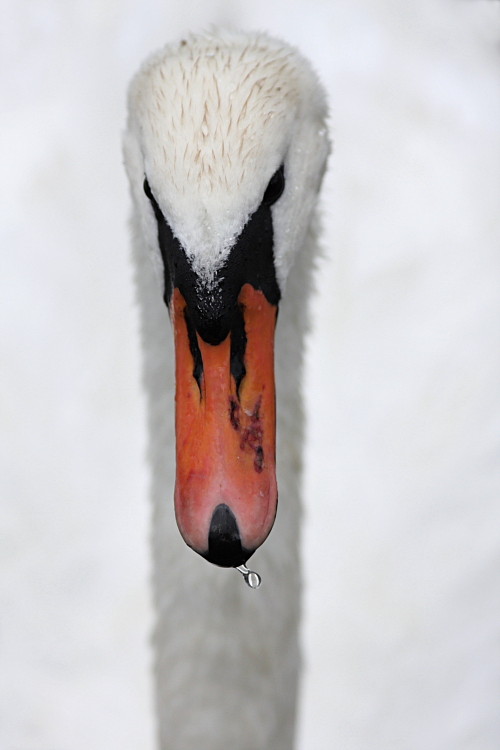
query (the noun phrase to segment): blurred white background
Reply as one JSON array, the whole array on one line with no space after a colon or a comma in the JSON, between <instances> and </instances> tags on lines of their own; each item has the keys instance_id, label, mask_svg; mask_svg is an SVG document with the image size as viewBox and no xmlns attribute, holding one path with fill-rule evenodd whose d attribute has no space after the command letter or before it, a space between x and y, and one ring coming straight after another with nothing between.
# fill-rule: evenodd
<instances>
[{"instance_id":1,"label":"blurred white background","mask_svg":"<svg viewBox=\"0 0 500 750\"><path fill-rule=\"evenodd\" d=\"M148 587L148 522L144 401L139 382L140 356L127 231L129 204L120 146L127 82L147 53L190 30L202 30L212 23L267 30L297 45L312 60L329 91L335 148L323 195L324 235L306 383L308 430L305 535L305 665L298 749L308 750L497 750L500 745L500 230L500 4L494 0L410 0L251 0L121 0L3 0L1 59L1 414L3 438L0 517L0 749L8 750L154 750L148 638L152 620Z\"/></svg>"}]
</instances>

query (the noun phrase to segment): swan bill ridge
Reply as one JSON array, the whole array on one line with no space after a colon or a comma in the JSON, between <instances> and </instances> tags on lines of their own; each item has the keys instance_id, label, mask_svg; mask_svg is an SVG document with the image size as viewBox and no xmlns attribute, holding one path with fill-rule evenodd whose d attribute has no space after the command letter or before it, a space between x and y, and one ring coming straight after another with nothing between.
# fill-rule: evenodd
<instances>
[{"instance_id":1,"label":"swan bill ridge","mask_svg":"<svg viewBox=\"0 0 500 750\"><path fill-rule=\"evenodd\" d=\"M271 531L277 508L277 490L275 462L276 426L274 368L274 337L280 294L274 263L272 207L284 190L284 170L282 166L271 179L258 208L248 219L224 263L209 281L200 278L157 203L146 178L143 186L153 208L158 227L158 240L164 267L164 298L173 324L176 356L176 464L175 513L180 532L188 545L210 562L224 567L237 566L246 562Z\"/></svg>"}]
</instances>

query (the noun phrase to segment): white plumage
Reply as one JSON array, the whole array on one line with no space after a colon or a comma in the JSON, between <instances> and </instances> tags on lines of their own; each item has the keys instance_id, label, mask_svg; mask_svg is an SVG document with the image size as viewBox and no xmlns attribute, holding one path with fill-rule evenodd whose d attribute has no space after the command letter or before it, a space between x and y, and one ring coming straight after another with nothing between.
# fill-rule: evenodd
<instances>
[{"instance_id":1,"label":"white plumage","mask_svg":"<svg viewBox=\"0 0 500 750\"><path fill-rule=\"evenodd\" d=\"M224 33L190 38L165 48L146 63L131 84L125 157L133 195L136 274L142 318L145 384L149 395L150 451L153 470L154 521L153 526L155 594L157 621L155 636L157 705L161 747L170 750L214 750L229 746L235 750L290 750L293 744L298 666L297 632L300 606L300 573L299 552L302 413L299 393L311 274L316 246L312 220L329 146L325 122L326 108L322 89L306 61L291 47L261 34ZM183 545L173 519L173 358L171 336L159 282L161 265L156 222L142 185L146 174L162 212L202 282L209 287L247 221L258 206L271 176L283 162L286 176L285 192L272 209L276 274L283 293L276 345L278 436L277 456L280 503L276 524L270 538L252 559L265 581L259 593L249 591L236 574L209 566Z\"/></svg>"},{"instance_id":2,"label":"white plumage","mask_svg":"<svg viewBox=\"0 0 500 750\"><path fill-rule=\"evenodd\" d=\"M283 287L295 254L302 245L323 173L328 146L324 93L310 67L291 47L261 34L238 34L225 32L216 36L197 36L169 46L148 60L132 82L129 95L129 121L125 144L126 162L145 240L155 253L159 254L153 213L141 190L145 172L155 195L195 269L209 278L223 263L249 216L258 206L270 178L282 163L286 164L287 192L274 211L274 248L279 281Z\"/></svg>"}]
</instances>

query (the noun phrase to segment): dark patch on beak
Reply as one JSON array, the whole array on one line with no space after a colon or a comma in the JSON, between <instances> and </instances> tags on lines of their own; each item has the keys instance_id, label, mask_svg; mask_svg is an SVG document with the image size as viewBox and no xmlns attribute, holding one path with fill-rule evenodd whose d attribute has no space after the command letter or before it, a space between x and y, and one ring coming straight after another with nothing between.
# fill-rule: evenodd
<instances>
[{"instance_id":1,"label":"dark patch on beak","mask_svg":"<svg viewBox=\"0 0 500 750\"><path fill-rule=\"evenodd\" d=\"M236 519L230 508L225 504L219 504L215 509L210 523L208 552L203 555L207 560L216 565L223 567L236 567L245 563L254 551L245 550L242 546L238 527Z\"/></svg>"}]
</instances>

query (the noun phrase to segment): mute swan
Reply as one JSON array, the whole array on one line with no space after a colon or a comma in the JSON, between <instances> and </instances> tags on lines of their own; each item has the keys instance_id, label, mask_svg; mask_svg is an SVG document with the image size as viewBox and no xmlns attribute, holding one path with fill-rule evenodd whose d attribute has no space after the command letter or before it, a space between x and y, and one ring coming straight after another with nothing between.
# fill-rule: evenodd
<instances>
[{"instance_id":1,"label":"mute swan","mask_svg":"<svg viewBox=\"0 0 500 750\"><path fill-rule=\"evenodd\" d=\"M297 641L300 604L299 552L302 419L300 385L310 286L316 246L314 212L329 150L324 92L308 63L291 47L264 34L216 32L184 39L148 59L131 83L124 154L133 200L134 254L144 353L144 378L148 395L153 505L154 592L157 617L154 641L159 744L162 750L289 750L293 745L299 655ZM242 565L269 535L276 514L273 341L278 305L281 311L276 331L277 461L280 507L272 537L256 554L255 565L263 575L265 585L256 593L243 586L240 577L203 561L180 543L169 500L175 482L175 510L179 529L187 544L209 561L225 567ZM172 415L175 387L177 459L175 466ZM162 295L168 306L175 337L170 332Z\"/></svg>"}]
</instances>

